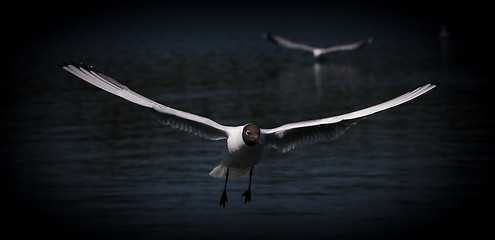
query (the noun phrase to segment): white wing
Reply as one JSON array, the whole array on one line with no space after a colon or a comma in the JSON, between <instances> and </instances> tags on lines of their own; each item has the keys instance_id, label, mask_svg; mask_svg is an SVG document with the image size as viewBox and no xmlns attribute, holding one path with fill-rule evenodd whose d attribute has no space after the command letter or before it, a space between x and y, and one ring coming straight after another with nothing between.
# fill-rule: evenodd
<instances>
[{"instance_id":1,"label":"white wing","mask_svg":"<svg viewBox=\"0 0 495 240\"><path fill-rule=\"evenodd\" d=\"M371 43L372 42L372 38L368 38L357 42L346 44L332 46L324 49L322 49L321 54L324 54L337 51L348 51L357 49L367 45Z\"/></svg>"},{"instance_id":2,"label":"white wing","mask_svg":"<svg viewBox=\"0 0 495 240\"><path fill-rule=\"evenodd\" d=\"M427 92L436 87L435 85L429 84L425 85L391 100L360 110L342 115L326 118L286 124L276 128L270 129L260 129L266 136L266 144L282 152L286 152L294 149L294 148L308 145L324 141L331 141L344 133L348 129L366 116L391 108L411 100Z\"/></svg>"},{"instance_id":3,"label":"white wing","mask_svg":"<svg viewBox=\"0 0 495 240\"><path fill-rule=\"evenodd\" d=\"M215 140L226 139L229 131L232 127L221 125L207 118L178 110L165 106L143 96L131 90L117 81L97 70L92 67L88 67L81 64L77 64L73 63L69 64L64 63L61 67L71 73L85 81L108 92L132 102L145 107L150 108L152 112L160 121L163 124L179 130L185 131L207 139Z\"/></svg>"},{"instance_id":4,"label":"white wing","mask_svg":"<svg viewBox=\"0 0 495 240\"><path fill-rule=\"evenodd\" d=\"M266 39L278 45L280 45L289 48L295 49L304 50L312 52L317 49L317 48L307 45L299 43L296 43L289 40L273 34L269 33L264 33L263 36Z\"/></svg>"}]
</instances>

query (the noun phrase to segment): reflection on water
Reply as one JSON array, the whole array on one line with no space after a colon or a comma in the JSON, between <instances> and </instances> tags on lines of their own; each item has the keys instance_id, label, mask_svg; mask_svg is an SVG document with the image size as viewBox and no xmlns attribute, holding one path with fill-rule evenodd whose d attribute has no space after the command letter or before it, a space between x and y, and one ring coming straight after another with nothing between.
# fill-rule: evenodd
<instances>
[{"instance_id":1,"label":"reflection on water","mask_svg":"<svg viewBox=\"0 0 495 240\"><path fill-rule=\"evenodd\" d=\"M447 26L443 25L442 24L441 29L439 34L439 38L441 47L442 58L444 62L447 62L450 57L450 48L449 44L450 40L450 34L447 28Z\"/></svg>"},{"instance_id":2,"label":"reflection on water","mask_svg":"<svg viewBox=\"0 0 495 240\"><path fill-rule=\"evenodd\" d=\"M294 66L284 69L279 72L278 78L280 90L282 92L297 90L302 91L301 87L303 88L307 87L312 88L314 93L321 97L321 96L325 94L323 91L322 82L327 82L327 84L338 84L338 82L345 82L346 85L363 78L366 78L359 70L350 63L337 63L316 61L311 64L306 64L298 66ZM310 91L310 89L304 89Z\"/></svg>"},{"instance_id":3,"label":"reflection on water","mask_svg":"<svg viewBox=\"0 0 495 240\"><path fill-rule=\"evenodd\" d=\"M332 55L324 62L313 62L311 56L273 48L261 39L257 42L263 21L238 31L223 25L216 31L237 33L234 38L223 33L201 43L207 45L195 53L187 48L188 35L179 27L166 25L167 43L179 47L169 50L159 41L150 41L161 25L146 31L132 28L113 39L106 31L91 33L108 37L92 41L85 38L48 50L37 49L23 54L35 56L24 61L44 60L38 63L14 66L9 73L11 91L3 96L11 103L2 109L2 145L0 152L4 165L12 224L40 231L43 235L80 236L92 238L211 238L236 236L240 239L263 238L402 238L405 231L421 236L431 233L439 234L453 227L460 229L470 223L483 224L473 213L493 212L486 193L494 185L488 180L493 171L493 145L489 131L492 121L483 112L494 110L487 89L488 77L478 72L476 66L466 64L466 59L457 49L444 56L436 34L421 31L417 41L403 42L377 31L373 44L359 51ZM229 202L226 210L217 206L224 180L211 178L207 173L220 161L225 142L205 140L161 126L148 111L95 88L77 79L56 66L59 60L68 60L67 55L75 55L104 71L139 93L172 107L209 117L223 124L255 122L266 129L290 122L341 114L388 100L425 83L432 82L439 85L435 90L411 102L375 115L360 123L334 142L318 144L284 154L267 149L262 161L254 170L252 202L245 206L241 195L247 186L247 178L232 179L229 183ZM224 50L218 46L220 40L228 42ZM189 33L194 37L203 36L202 31ZM325 33L329 30L316 28L312 31ZM456 41L446 47L456 48Z\"/></svg>"}]
</instances>

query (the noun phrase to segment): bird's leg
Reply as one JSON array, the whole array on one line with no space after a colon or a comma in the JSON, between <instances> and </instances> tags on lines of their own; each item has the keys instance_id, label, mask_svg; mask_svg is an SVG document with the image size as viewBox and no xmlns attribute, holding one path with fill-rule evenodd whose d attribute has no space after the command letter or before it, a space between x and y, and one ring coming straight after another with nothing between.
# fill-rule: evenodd
<instances>
[{"instance_id":1,"label":"bird's leg","mask_svg":"<svg viewBox=\"0 0 495 240\"><path fill-rule=\"evenodd\" d=\"M251 168L249 175L249 186L247 190L241 195L244 196L245 196L245 205L246 203L251 201L251 184L252 174L252 170Z\"/></svg>"},{"instance_id":2,"label":"bird's leg","mask_svg":"<svg viewBox=\"0 0 495 240\"><path fill-rule=\"evenodd\" d=\"M226 188L229 175L229 169L227 168L226 176L225 179L225 183L223 192L221 196L220 203L221 206L222 204L225 209L225 203L228 202L226 191Z\"/></svg>"}]
</instances>

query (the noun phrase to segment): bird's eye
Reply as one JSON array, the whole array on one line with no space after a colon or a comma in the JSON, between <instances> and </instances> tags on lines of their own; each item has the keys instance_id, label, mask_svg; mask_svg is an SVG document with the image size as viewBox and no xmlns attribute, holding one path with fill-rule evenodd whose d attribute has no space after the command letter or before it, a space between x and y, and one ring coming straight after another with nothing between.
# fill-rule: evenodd
<instances>
[{"instance_id":1,"label":"bird's eye","mask_svg":"<svg viewBox=\"0 0 495 240\"><path fill-rule=\"evenodd\" d=\"M250 131L246 131L246 134L249 135L252 133Z\"/></svg>"}]
</instances>

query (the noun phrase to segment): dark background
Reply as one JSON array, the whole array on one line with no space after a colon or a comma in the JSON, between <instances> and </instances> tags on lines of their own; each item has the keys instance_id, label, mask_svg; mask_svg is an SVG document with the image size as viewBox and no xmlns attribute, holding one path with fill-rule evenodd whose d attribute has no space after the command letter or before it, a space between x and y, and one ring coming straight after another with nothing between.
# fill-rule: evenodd
<instances>
[{"instance_id":1,"label":"dark background","mask_svg":"<svg viewBox=\"0 0 495 240\"><path fill-rule=\"evenodd\" d=\"M105 52L105 58L98 59L98 51L85 44L94 40L97 44L120 45L131 49L143 46L129 46L139 41L129 41L113 42L116 35L130 33L144 26L138 26L143 22L152 25L155 20L169 14L172 19L184 19L186 22L171 22L177 26L186 25L186 30L180 31L185 37L164 41L164 50L168 45L177 46L178 50L166 53L171 55L197 51L201 53L201 38L208 34L207 27L213 24L250 23L246 19L257 19L268 22L275 22L282 18L292 24L289 15L304 19L319 19L336 6L342 9L342 15L383 17L385 24L395 21L419 27L422 21L447 25L452 33L452 39L464 47L456 53L457 66L475 71L480 80L475 83L481 86L491 86L486 81L493 78L492 67L493 61L492 28L490 18L490 7L480 2L414 1L395 3L376 1L339 1L221 2L208 3L186 2L162 2L158 3L142 1L117 4L98 1L47 3L15 3L4 9L2 19L3 42L2 101L2 162L3 192L2 203L4 218L8 223L2 227L6 236L10 234L25 236L33 234L40 237L95 238L99 234L65 225L64 220L49 217L50 213L36 205L29 205L19 200L19 192L26 194L29 190L14 189L18 184L20 171L13 162L23 158L10 150L24 143L12 139L29 139L18 125L25 125L22 112L33 109L18 109L25 104L18 97L30 93L32 87L40 91L42 85L49 88L51 84L57 85L58 77L51 78L43 69L50 68L57 69L56 64L82 56L89 57L96 66L111 59L111 55L125 54L125 52ZM416 232L405 226L394 227L394 236L409 237L463 237L476 238L494 236L490 228L493 224L493 178L494 162L484 161L477 171L470 171L473 182L482 183L476 186L476 194L468 199L457 212L446 213L432 228L421 228ZM493 154L492 138L486 138L467 145L474 154L483 151L484 156ZM486 118L481 126L469 126L485 133L494 132L490 124L494 107L488 108L483 112L473 116ZM235 44L210 41L207 45L213 49L223 48L236 49ZM479 98L480 103L487 107L492 98ZM95 34L109 39L92 39L91 30L99 31ZM492 89L482 89L479 94L485 96ZM187 27L192 27L191 35L196 39L189 39ZM188 39L185 44L193 48L183 47L179 41ZM484 141L483 150L475 145ZM75 52L60 52L69 48ZM207 19L200 19L196 17L205 15ZM315 21L315 25L327 24ZM400 229L408 229L402 235ZM32 91L32 96L41 93ZM129 58L120 61L133 61ZM30 124L36 127L36 121Z\"/></svg>"}]
</instances>

